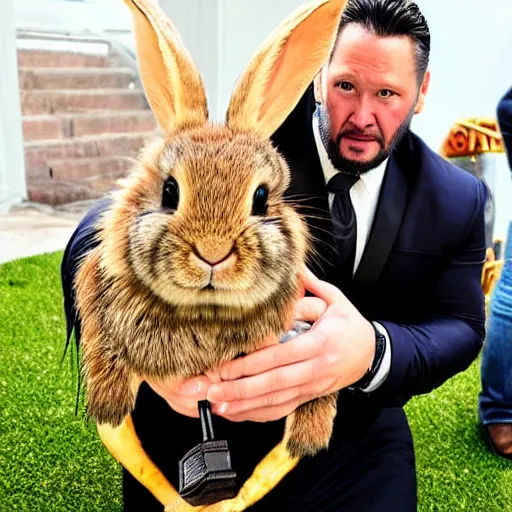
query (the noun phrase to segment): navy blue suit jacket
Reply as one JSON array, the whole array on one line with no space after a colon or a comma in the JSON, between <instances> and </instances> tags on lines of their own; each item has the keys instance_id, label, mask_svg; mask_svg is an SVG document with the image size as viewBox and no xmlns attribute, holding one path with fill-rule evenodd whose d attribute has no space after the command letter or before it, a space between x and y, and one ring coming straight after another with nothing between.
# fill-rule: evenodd
<instances>
[{"instance_id":1,"label":"navy blue suit jacket","mask_svg":"<svg viewBox=\"0 0 512 512\"><path fill-rule=\"evenodd\" d=\"M481 274L485 253L484 209L488 193L486 186L468 173L454 166L432 151L419 137L409 132L390 156L370 237L351 288L343 290L367 318L381 323L389 332L392 349L391 371L383 386L372 397L384 404L402 404L414 395L428 392L467 367L478 355L484 336L484 299L481 287ZM315 249L324 256L334 245L325 181L313 138L311 119L315 106L311 88L274 136L274 142L289 162L293 176L289 196L298 199L297 206L307 214L313 211L317 218L308 220L317 241ZM324 262L320 265L311 263L317 275L336 284L336 267ZM327 258L334 262L332 253Z\"/></svg>"},{"instance_id":2,"label":"navy blue suit jacket","mask_svg":"<svg viewBox=\"0 0 512 512\"><path fill-rule=\"evenodd\" d=\"M347 459L349 451L359 443L384 407L402 405L414 395L428 392L468 366L477 357L484 335L484 302L480 282L482 266L485 254L484 207L487 196L487 188L468 173L453 166L434 153L415 135L409 132L389 160L369 241L351 287L343 290L368 319L378 321L387 328L391 340L392 360L390 373L382 387L370 395L344 390L340 393L337 419L329 450L303 461L261 504L261 510L267 510L272 499L289 500L292 490L303 509L310 510L308 503L317 503L318 492L326 500L335 499L337 472ZM316 239L316 251L323 256L310 266L318 276L336 284L336 266L327 262L334 260L332 232L325 181L314 142L311 124L314 102L311 87L288 118L274 135L273 141L288 161L292 170L292 182L287 194L308 215L307 222ZM177 460L201 439L198 420L178 415L144 383L140 389L133 415L134 425L145 449L174 485L178 483ZM265 423L231 423L221 418L215 418L216 435L230 443L232 457L241 482L245 481L262 458L283 436L284 420ZM69 333L74 325L79 328L75 313L72 284L77 264L81 256L97 243L94 238L96 220L109 201L101 200L86 216L67 245L62 266L62 276Z\"/></svg>"}]
</instances>

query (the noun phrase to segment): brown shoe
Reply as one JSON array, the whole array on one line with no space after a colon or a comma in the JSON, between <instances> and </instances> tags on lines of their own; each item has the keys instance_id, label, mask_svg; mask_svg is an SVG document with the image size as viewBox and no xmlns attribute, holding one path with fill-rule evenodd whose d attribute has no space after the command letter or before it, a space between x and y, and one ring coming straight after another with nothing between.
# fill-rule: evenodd
<instances>
[{"instance_id":1,"label":"brown shoe","mask_svg":"<svg viewBox=\"0 0 512 512\"><path fill-rule=\"evenodd\" d=\"M496 454L508 458L512 458L512 424L494 424L487 427L489 439Z\"/></svg>"}]
</instances>

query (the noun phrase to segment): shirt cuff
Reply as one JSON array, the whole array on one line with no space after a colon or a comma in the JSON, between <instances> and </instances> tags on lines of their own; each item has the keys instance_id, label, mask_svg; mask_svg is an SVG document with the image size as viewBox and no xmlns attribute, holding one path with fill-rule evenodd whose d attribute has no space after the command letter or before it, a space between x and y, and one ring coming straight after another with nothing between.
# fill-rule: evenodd
<instances>
[{"instance_id":1,"label":"shirt cuff","mask_svg":"<svg viewBox=\"0 0 512 512\"><path fill-rule=\"evenodd\" d=\"M383 357L382 362L378 370L373 379L362 391L366 393L370 393L376 390L383 384L387 377L390 371L391 365L391 345L388 332L383 326L376 322L372 322L376 329L384 336L385 340L385 344L384 353Z\"/></svg>"}]
</instances>

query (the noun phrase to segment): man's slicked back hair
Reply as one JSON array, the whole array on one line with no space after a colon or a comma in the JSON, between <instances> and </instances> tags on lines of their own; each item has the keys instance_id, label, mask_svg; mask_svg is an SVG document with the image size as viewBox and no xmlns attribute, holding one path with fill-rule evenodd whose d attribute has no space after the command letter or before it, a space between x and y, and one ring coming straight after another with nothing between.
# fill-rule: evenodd
<instances>
[{"instance_id":1,"label":"man's slicked back hair","mask_svg":"<svg viewBox=\"0 0 512 512\"><path fill-rule=\"evenodd\" d=\"M428 67L430 51L430 34L427 22L416 3L409 0L349 0L342 15L338 32L338 37L345 26L352 23L361 25L367 30L380 37L409 36L414 44L416 69L419 84L421 82Z\"/></svg>"}]
</instances>

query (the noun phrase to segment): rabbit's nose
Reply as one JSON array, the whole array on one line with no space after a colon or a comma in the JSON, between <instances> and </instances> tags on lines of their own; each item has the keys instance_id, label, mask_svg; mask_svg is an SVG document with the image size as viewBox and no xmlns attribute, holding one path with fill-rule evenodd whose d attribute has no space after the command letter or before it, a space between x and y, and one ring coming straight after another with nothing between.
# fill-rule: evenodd
<instances>
[{"instance_id":1,"label":"rabbit's nose","mask_svg":"<svg viewBox=\"0 0 512 512\"><path fill-rule=\"evenodd\" d=\"M228 240L206 239L196 243L195 249L196 255L198 257L212 266L217 265L229 257L233 249L233 242Z\"/></svg>"}]
</instances>

